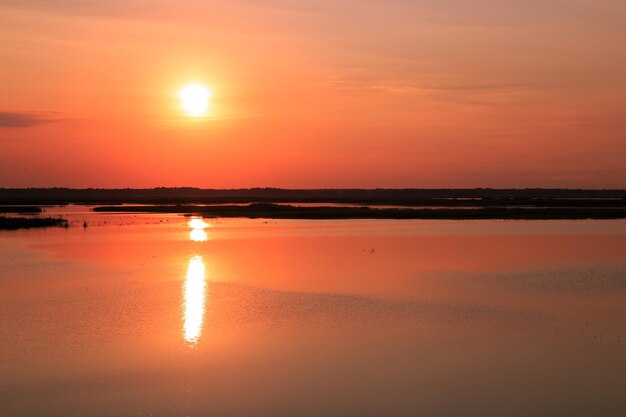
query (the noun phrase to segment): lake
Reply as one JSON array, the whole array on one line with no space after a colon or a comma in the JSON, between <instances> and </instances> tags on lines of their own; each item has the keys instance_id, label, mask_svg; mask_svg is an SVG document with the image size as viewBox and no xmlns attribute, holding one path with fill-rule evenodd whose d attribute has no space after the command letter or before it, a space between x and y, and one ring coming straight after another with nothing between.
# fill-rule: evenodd
<instances>
[{"instance_id":1,"label":"lake","mask_svg":"<svg viewBox=\"0 0 626 417\"><path fill-rule=\"evenodd\" d=\"M64 215L72 227L0 232L0 404L5 416L580 416L624 416L626 410L626 221L464 221L197 219L177 215L92 213L87 206L47 207L45 215Z\"/></svg>"}]
</instances>

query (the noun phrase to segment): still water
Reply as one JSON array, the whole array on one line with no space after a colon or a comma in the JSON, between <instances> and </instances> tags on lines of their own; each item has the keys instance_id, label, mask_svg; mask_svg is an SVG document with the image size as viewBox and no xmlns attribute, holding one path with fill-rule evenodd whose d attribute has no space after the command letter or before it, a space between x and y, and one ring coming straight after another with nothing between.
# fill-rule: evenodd
<instances>
[{"instance_id":1,"label":"still water","mask_svg":"<svg viewBox=\"0 0 626 417\"><path fill-rule=\"evenodd\" d=\"M556 416L626 416L626 221L329 221L241 219L190 219L175 215L97 214L84 207L49 208L71 219L72 228L0 232L0 407L2 416Z\"/></svg>"}]
</instances>

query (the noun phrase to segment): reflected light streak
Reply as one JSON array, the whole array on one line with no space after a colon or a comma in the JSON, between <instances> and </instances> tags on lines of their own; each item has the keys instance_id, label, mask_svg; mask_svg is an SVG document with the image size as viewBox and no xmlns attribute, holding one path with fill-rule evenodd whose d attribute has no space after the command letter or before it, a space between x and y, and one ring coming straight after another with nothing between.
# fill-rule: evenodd
<instances>
[{"instance_id":1,"label":"reflected light streak","mask_svg":"<svg viewBox=\"0 0 626 417\"><path fill-rule=\"evenodd\" d=\"M183 338L192 346L196 344L201 335L204 320L205 308L206 284L206 275L204 262L202 256L194 256L190 260L186 275L186 279L184 285L184 291L183 310L184 308Z\"/></svg>"},{"instance_id":2,"label":"reflected light streak","mask_svg":"<svg viewBox=\"0 0 626 417\"><path fill-rule=\"evenodd\" d=\"M197 230L201 230L207 228L209 225L201 218L195 217L191 219L190 219L187 224L190 228Z\"/></svg>"},{"instance_id":3,"label":"reflected light streak","mask_svg":"<svg viewBox=\"0 0 626 417\"><path fill-rule=\"evenodd\" d=\"M207 233L203 230L210 226L203 219L198 217L194 217L187 222L187 225L192 229L189 235L191 240L197 242L203 242L208 240Z\"/></svg>"},{"instance_id":4,"label":"reflected light streak","mask_svg":"<svg viewBox=\"0 0 626 417\"><path fill-rule=\"evenodd\" d=\"M194 229L190 232L190 236L189 234L191 240L197 242L204 242L208 240L208 236L206 232L204 230L200 229Z\"/></svg>"}]
</instances>

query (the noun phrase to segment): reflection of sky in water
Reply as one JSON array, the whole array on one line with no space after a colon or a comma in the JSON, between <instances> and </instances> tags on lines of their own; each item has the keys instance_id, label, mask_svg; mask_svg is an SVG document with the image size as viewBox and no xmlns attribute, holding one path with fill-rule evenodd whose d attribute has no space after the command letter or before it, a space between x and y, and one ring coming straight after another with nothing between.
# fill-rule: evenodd
<instances>
[{"instance_id":1,"label":"reflection of sky in water","mask_svg":"<svg viewBox=\"0 0 626 417\"><path fill-rule=\"evenodd\" d=\"M202 256L195 256L190 259L187 271L184 285L183 314L184 318L183 329L183 338L191 345L195 345L200 337L202 332L202 328L204 319L206 287L205 274L205 265Z\"/></svg>"},{"instance_id":2,"label":"reflection of sky in water","mask_svg":"<svg viewBox=\"0 0 626 417\"><path fill-rule=\"evenodd\" d=\"M625 270L626 222L406 221L275 221L223 219L217 229L209 218L188 225L192 217L124 215L107 217L82 212L73 216L79 228L0 232L0 385L7 391L2 400L3 415L38 416L163 414L176 416L221 414L225 417L261 414L307 414L315 401L317 414L341 416L357 407L381 415L466 415L497 416L511 414L511 404L523 404L527 414L539 414L547 408L565 416L624 415ZM463 392L461 401L440 401L449 392ZM206 232L210 242L195 242L188 237ZM90 225L86 233L81 226L85 217Z\"/></svg>"}]
</instances>

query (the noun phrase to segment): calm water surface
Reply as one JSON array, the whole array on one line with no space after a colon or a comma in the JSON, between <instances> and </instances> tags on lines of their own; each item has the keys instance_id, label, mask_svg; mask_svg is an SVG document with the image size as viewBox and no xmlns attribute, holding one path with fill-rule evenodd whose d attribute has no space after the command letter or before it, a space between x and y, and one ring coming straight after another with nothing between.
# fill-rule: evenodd
<instances>
[{"instance_id":1,"label":"calm water surface","mask_svg":"<svg viewBox=\"0 0 626 417\"><path fill-rule=\"evenodd\" d=\"M71 219L72 228L0 232L0 405L3 416L585 416L624 416L626 407L626 221L328 221L189 219L174 215L90 213L87 207L48 208Z\"/></svg>"}]
</instances>

